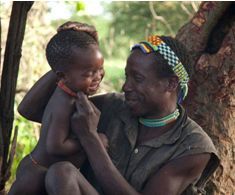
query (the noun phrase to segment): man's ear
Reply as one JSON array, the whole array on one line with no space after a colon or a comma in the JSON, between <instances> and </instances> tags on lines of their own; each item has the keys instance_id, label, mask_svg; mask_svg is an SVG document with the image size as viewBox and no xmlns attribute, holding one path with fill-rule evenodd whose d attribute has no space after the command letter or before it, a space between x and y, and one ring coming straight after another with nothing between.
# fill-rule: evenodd
<instances>
[{"instance_id":1,"label":"man's ear","mask_svg":"<svg viewBox=\"0 0 235 195\"><path fill-rule=\"evenodd\" d=\"M168 90L168 91L172 92L177 90L177 89L179 85L179 80L177 76L171 76L168 80L168 88L167 86Z\"/></svg>"}]
</instances>

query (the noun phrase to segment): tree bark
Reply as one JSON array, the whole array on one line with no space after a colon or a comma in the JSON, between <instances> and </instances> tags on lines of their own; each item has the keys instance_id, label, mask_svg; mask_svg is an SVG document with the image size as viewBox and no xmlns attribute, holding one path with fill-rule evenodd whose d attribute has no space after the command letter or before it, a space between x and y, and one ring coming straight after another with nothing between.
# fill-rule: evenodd
<instances>
[{"instance_id":1,"label":"tree bark","mask_svg":"<svg viewBox=\"0 0 235 195\"><path fill-rule=\"evenodd\" d=\"M21 55L21 50L24 34L26 24L27 14L33 4L33 1L29 2L13 2L12 10L11 15L6 45L4 58L2 75L1 80L0 103L0 132L1 136L0 151L0 194L4 194L5 182L9 179L12 157L10 150L9 151L14 115L14 103L16 86Z\"/></svg>"},{"instance_id":2,"label":"tree bark","mask_svg":"<svg viewBox=\"0 0 235 195\"><path fill-rule=\"evenodd\" d=\"M232 195L235 191L235 103L235 29L235 2L202 2L198 11L189 23L183 26L179 31L176 38L186 45L191 54L194 61L193 72L190 84L190 88L188 97L185 102L185 106L190 116L201 125L204 130L210 135L217 149L221 160L221 164L212 178L208 183L206 189L209 194Z\"/></svg>"}]
</instances>

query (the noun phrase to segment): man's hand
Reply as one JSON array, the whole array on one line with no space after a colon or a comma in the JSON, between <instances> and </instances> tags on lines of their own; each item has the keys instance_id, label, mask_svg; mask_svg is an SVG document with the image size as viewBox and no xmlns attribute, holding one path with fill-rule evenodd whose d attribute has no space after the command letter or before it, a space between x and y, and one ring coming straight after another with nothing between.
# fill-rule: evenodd
<instances>
[{"instance_id":1,"label":"man's hand","mask_svg":"<svg viewBox=\"0 0 235 195\"><path fill-rule=\"evenodd\" d=\"M97 133L97 126L99 121L100 113L100 112L91 101L89 101L86 95L82 92L79 92L77 93L78 97L75 103L77 111L72 115L71 121L71 125L72 129L76 134L80 140L80 141L84 139L88 138L93 135L96 135Z\"/></svg>"}]
</instances>

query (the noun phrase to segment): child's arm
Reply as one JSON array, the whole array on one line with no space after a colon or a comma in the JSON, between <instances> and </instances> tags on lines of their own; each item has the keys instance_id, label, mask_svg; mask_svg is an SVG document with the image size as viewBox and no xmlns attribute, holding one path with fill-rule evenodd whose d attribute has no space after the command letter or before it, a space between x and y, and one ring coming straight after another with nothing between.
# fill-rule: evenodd
<instances>
[{"instance_id":1,"label":"child's arm","mask_svg":"<svg viewBox=\"0 0 235 195\"><path fill-rule=\"evenodd\" d=\"M59 102L57 98L53 98L54 100L52 101L58 101L53 106L52 115L51 113L51 118L49 121L49 125L46 142L47 150L50 154L56 155L67 156L72 155L76 153L79 153L79 155L85 155L84 151L78 139L71 137L71 128L70 124L71 116L74 112L75 110L75 106L74 101L70 102L67 102L63 100L63 102ZM100 133L98 134L105 148L108 149L108 140L107 138L104 134ZM76 136L75 133L74 136ZM49 111L51 110L50 108Z\"/></svg>"},{"instance_id":2,"label":"child's arm","mask_svg":"<svg viewBox=\"0 0 235 195\"><path fill-rule=\"evenodd\" d=\"M82 149L78 139L71 137L70 124L70 117L73 111L74 111L74 107L72 99L71 99L70 103L69 101L64 99L60 101L62 99L58 98L53 98L53 101L58 101L53 103L53 107L51 111L48 108L45 112L48 110L53 113L51 113L47 133L46 144L47 150L49 153L54 155L69 156L82 151Z\"/></svg>"},{"instance_id":3,"label":"child's arm","mask_svg":"<svg viewBox=\"0 0 235 195\"><path fill-rule=\"evenodd\" d=\"M21 102L18 108L18 112L23 116L28 119L37 122L41 122L44 110L48 102L56 87L56 76L54 72L50 71L49 71L42 77L37 81L25 96Z\"/></svg>"}]
</instances>

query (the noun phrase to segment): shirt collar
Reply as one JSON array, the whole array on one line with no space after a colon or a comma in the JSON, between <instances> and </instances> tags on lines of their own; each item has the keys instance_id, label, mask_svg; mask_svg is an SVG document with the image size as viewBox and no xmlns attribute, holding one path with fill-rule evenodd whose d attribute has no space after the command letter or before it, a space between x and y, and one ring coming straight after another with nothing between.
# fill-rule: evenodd
<instances>
[{"instance_id":1,"label":"shirt collar","mask_svg":"<svg viewBox=\"0 0 235 195\"><path fill-rule=\"evenodd\" d=\"M132 115L131 112L126 104L125 103L119 108L117 116L119 117L124 124L124 126L123 130L125 133L131 145L132 150L135 147L138 134L138 122L137 118Z\"/></svg>"}]
</instances>

